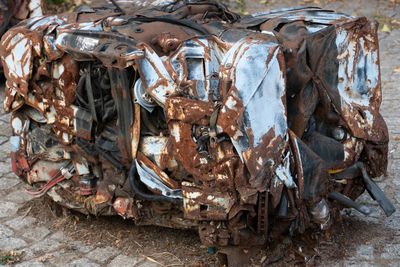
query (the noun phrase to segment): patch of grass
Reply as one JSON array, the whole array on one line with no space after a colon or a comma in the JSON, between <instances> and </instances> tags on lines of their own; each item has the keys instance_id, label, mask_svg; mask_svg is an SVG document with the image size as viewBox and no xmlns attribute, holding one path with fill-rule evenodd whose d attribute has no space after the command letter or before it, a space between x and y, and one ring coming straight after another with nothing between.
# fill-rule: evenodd
<instances>
[{"instance_id":1,"label":"patch of grass","mask_svg":"<svg viewBox=\"0 0 400 267\"><path fill-rule=\"evenodd\" d=\"M0 253L0 265L13 264L20 261L22 259L24 252L18 253L12 250L13 251L11 251Z\"/></svg>"}]
</instances>

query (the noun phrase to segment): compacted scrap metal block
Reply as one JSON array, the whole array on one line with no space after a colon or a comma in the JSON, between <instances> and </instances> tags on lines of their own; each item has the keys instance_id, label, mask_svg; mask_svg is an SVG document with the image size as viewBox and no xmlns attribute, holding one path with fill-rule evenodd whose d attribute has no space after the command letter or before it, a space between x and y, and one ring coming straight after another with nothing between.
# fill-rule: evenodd
<instances>
[{"instance_id":1,"label":"compacted scrap metal block","mask_svg":"<svg viewBox=\"0 0 400 267\"><path fill-rule=\"evenodd\" d=\"M105 215L120 215L140 225L155 225L185 229L197 229L204 245L218 247L263 245L268 237L284 233L302 233L309 227L329 228L335 214L343 207L352 207L365 214L370 214L369 208L356 203L355 199L367 189L389 217L395 209L371 178L386 174L389 131L379 111L382 99L376 22L314 7L303 7L274 10L241 17L217 2L187 1L135 1L131 0L81 7L74 12L26 20L7 32L1 40L1 58L5 69L6 83L5 112L12 112L12 170L32 187L28 192L39 196L47 194L59 204L86 214Z\"/></svg>"}]
</instances>

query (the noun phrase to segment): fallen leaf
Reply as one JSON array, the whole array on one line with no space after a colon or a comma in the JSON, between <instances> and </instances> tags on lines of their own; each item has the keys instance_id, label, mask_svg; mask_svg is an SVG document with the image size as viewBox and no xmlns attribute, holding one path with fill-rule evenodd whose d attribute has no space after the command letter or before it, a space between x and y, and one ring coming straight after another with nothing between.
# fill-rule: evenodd
<instances>
[{"instance_id":1,"label":"fallen leaf","mask_svg":"<svg viewBox=\"0 0 400 267\"><path fill-rule=\"evenodd\" d=\"M43 262L48 261L46 260L54 258L54 255L52 254L50 254L46 256L42 256L38 258L38 261Z\"/></svg>"},{"instance_id":2,"label":"fallen leaf","mask_svg":"<svg viewBox=\"0 0 400 267\"><path fill-rule=\"evenodd\" d=\"M325 233L326 238L329 240L331 239L331 238L330 234L328 230L326 230Z\"/></svg>"},{"instance_id":3,"label":"fallen leaf","mask_svg":"<svg viewBox=\"0 0 400 267\"><path fill-rule=\"evenodd\" d=\"M400 66L399 66L395 68L394 71L395 73L400 72Z\"/></svg>"},{"instance_id":4,"label":"fallen leaf","mask_svg":"<svg viewBox=\"0 0 400 267\"><path fill-rule=\"evenodd\" d=\"M400 21L396 19L394 19L389 22L392 24L400 24Z\"/></svg>"},{"instance_id":5,"label":"fallen leaf","mask_svg":"<svg viewBox=\"0 0 400 267\"><path fill-rule=\"evenodd\" d=\"M381 31L383 32L390 33L391 31L390 27L386 24L384 24Z\"/></svg>"},{"instance_id":6,"label":"fallen leaf","mask_svg":"<svg viewBox=\"0 0 400 267\"><path fill-rule=\"evenodd\" d=\"M42 256L38 258L38 261L41 262L45 262L47 259L47 257L43 256Z\"/></svg>"}]
</instances>

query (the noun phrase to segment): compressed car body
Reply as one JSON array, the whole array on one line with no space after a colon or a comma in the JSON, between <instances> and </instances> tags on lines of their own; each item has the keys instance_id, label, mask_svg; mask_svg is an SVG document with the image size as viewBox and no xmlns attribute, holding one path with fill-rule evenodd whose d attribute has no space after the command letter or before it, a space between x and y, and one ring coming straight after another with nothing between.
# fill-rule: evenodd
<instances>
[{"instance_id":1,"label":"compressed car body","mask_svg":"<svg viewBox=\"0 0 400 267\"><path fill-rule=\"evenodd\" d=\"M270 236L286 232L301 233L311 227L328 228L332 221L332 216L342 207L352 207L367 215L371 210L353 201L366 190L377 200L388 216L394 212L394 207L370 178L385 174L387 163L388 133L386 125L379 112L381 93L377 23L364 18L357 18L314 7L302 7L268 11L241 17L217 2L188 1L113 1L113 3L80 7L76 12L26 20L6 33L2 38L1 56L7 80L4 106L5 112L12 112L11 124L13 132L12 170L33 187L29 193L40 196L46 194L62 205L86 214L105 215L120 215L140 225L154 225L185 229L197 229L203 244L220 247L263 245Z\"/></svg>"}]
</instances>

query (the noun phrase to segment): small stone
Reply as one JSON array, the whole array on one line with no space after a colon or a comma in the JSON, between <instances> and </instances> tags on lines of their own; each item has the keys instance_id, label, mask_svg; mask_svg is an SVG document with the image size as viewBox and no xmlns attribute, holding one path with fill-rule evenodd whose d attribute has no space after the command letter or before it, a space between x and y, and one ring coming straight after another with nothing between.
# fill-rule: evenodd
<instances>
[{"instance_id":1,"label":"small stone","mask_svg":"<svg viewBox=\"0 0 400 267\"><path fill-rule=\"evenodd\" d=\"M355 258L356 259L369 260L373 260L374 256L374 248L371 246L364 245L360 245L357 250L357 252Z\"/></svg>"},{"instance_id":2,"label":"small stone","mask_svg":"<svg viewBox=\"0 0 400 267\"><path fill-rule=\"evenodd\" d=\"M2 177L6 178L16 180L20 182L21 182L21 180L15 173L11 172L6 174Z\"/></svg>"},{"instance_id":3,"label":"small stone","mask_svg":"<svg viewBox=\"0 0 400 267\"><path fill-rule=\"evenodd\" d=\"M62 266L74 260L79 257L81 256L74 253L69 252L61 251L61 253L56 253L54 254L54 258L48 260L48 263L52 265L53 266Z\"/></svg>"},{"instance_id":4,"label":"small stone","mask_svg":"<svg viewBox=\"0 0 400 267\"><path fill-rule=\"evenodd\" d=\"M30 216L24 217L20 216L22 217L18 217L7 222L6 223L8 226L16 230L22 230L22 229L32 225L36 222L36 219Z\"/></svg>"},{"instance_id":5,"label":"small stone","mask_svg":"<svg viewBox=\"0 0 400 267\"><path fill-rule=\"evenodd\" d=\"M25 262L19 263L18 264L14 266L16 267L40 267L45 266L44 264L40 262L36 259L28 261Z\"/></svg>"},{"instance_id":6,"label":"small stone","mask_svg":"<svg viewBox=\"0 0 400 267\"><path fill-rule=\"evenodd\" d=\"M67 238L65 237L63 232L62 231L58 231L54 233L49 237L52 239L59 241L66 241Z\"/></svg>"},{"instance_id":7,"label":"small stone","mask_svg":"<svg viewBox=\"0 0 400 267\"><path fill-rule=\"evenodd\" d=\"M368 262L362 261L358 261L359 260L355 261L344 261L342 266L341 264L340 266L353 267L374 267L377 265Z\"/></svg>"},{"instance_id":8,"label":"small stone","mask_svg":"<svg viewBox=\"0 0 400 267\"><path fill-rule=\"evenodd\" d=\"M400 192L397 192L394 197L397 203L400 204Z\"/></svg>"},{"instance_id":9,"label":"small stone","mask_svg":"<svg viewBox=\"0 0 400 267\"><path fill-rule=\"evenodd\" d=\"M2 177L4 178L0 178L0 190L8 190L15 186L16 185L20 183L21 182L15 179L6 178Z\"/></svg>"},{"instance_id":10,"label":"small stone","mask_svg":"<svg viewBox=\"0 0 400 267\"><path fill-rule=\"evenodd\" d=\"M367 191L362 194L362 195L357 198L357 203L362 204L368 206L376 206L379 204L373 199L372 198Z\"/></svg>"},{"instance_id":11,"label":"small stone","mask_svg":"<svg viewBox=\"0 0 400 267\"><path fill-rule=\"evenodd\" d=\"M111 261L111 263L107 266L112 267L117 267L124 266L129 267L134 266L138 263L144 260L143 259L143 258L131 256L121 255L119 255Z\"/></svg>"},{"instance_id":12,"label":"small stone","mask_svg":"<svg viewBox=\"0 0 400 267\"><path fill-rule=\"evenodd\" d=\"M63 266L64 267L95 267L100 266L100 265L90 261L89 260L85 258L81 258L74 261Z\"/></svg>"},{"instance_id":13,"label":"small stone","mask_svg":"<svg viewBox=\"0 0 400 267\"><path fill-rule=\"evenodd\" d=\"M15 203L22 204L27 202L31 200L36 197L33 195L31 195L23 191L19 190L14 192L13 192L7 195L6 198L6 199Z\"/></svg>"},{"instance_id":14,"label":"small stone","mask_svg":"<svg viewBox=\"0 0 400 267\"><path fill-rule=\"evenodd\" d=\"M9 123L7 123L3 121L2 120L3 124L0 124L0 135L5 136L11 136L12 134L12 130ZM0 150L0 151L4 151L5 150ZM10 151L9 149L8 151Z\"/></svg>"},{"instance_id":15,"label":"small stone","mask_svg":"<svg viewBox=\"0 0 400 267\"><path fill-rule=\"evenodd\" d=\"M0 176L2 176L11 172L12 172L11 165L7 160L10 156L9 155L10 147L7 151L7 148L1 148L5 145L3 144L4 145L0 145ZM6 156L3 160L2 156ZM6 145L8 143L7 141Z\"/></svg>"},{"instance_id":16,"label":"small stone","mask_svg":"<svg viewBox=\"0 0 400 267\"><path fill-rule=\"evenodd\" d=\"M381 257L387 259L391 259L400 258L400 244L386 244L384 248L384 253L381 254Z\"/></svg>"},{"instance_id":17,"label":"small stone","mask_svg":"<svg viewBox=\"0 0 400 267\"><path fill-rule=\"evenodd\" d=\"M46 237L50 232L47 228L43 227L38 227L34 228L26 229L24 234L23 235L24 238L30 239L34 241L39 241Z\"/></svg>"},{"instance_id":18,"label":"small stone","mask_svg":"<svg viewBox=\"0 0 400 267\"><path fill-rule=\"evenodd\" d=\"M68 242L67 247L67 248L71 250L75 250L80 252L84 254L85 254L93 250L94 248L93 246L89 246L84 244L83 242L79 241L75 241L71 242Z\"/></svg>"},{"instance_id":19,"label":"small stone","mask_svg":"<svg viewBox=\"0 0 400 267\"><path fill-rule=\"evenodd\" d=\"M55 240L47 239L46 239L42 241L38 243L37 243L33 246L31 248L34 253L44 252L45 253L50 252L55 250L61 246L61 243Z\"/></svg>"},{"instance_id":20,"label":"small stone","mask_svg":"<svg viewBox=\"0 0 400 267\"><path fill-rule=\"evenodd\" d=\"M0 224L0 237L11 237L9 236L13 235L14 232L12 230L5 226Z\"/></svg>"},{"instance_id":21,"label":"small stone","mask_svg":"<svg viewBox=\"0 0 400 267\"><path fill-rule=\"evenodd\" d=\"M2 201L0 201L0 218L9 217L15 215L19 207L20 206L15 203Z\"/></svg>"},{"instance_id":22,"label":"small stone","mask_svg":"<svg viewBox=\"0 0 400 267\"><path fill-rule=\"evenodd\" d=\"M9 138L5 136L0 136L0 144L2 144L9 140Z\"/></svg>"},{"instance_id":23,"label":"small stone","mask_svg":"<svg viewBox=\"0 0 400 267\"><path fill-rule=\"evenodd\" d=\"M87 255L88 258L94 260L104 263L111 258L117 255L119 252L118 250L111 247L104 247L100 248L97 248L91 252Z\"/></svg>"},{"instance_id":24,"label":"small stone","mask_svg":"<svg viewBox=\"0 0 400 267\"><path fill-rule=\"evenodd\" d=\"M0 150L0 161L4 161L10 157L10 151L2 150ZM0 176L4 174L3 172Z\"/></svg>"},{"instance_id":25,"label":"small stone","mask_svg":"<svg viewBox=\"0 0 400 267\"><path fill-rule=\"evenodd\" d=\"M9 113L2 113L1 117L0 115L0 120L7 123L7 124L10 123L12 114L11 112Z\"/></svg>"},{"instance_id":26,"label":"small stone","mask_svg":"<svg viewBox=\"0 0 400 267\"><path fill-rule=\"evenodd\" d=\"M27 244L24 240L17 238L9 237L5 237L7 238L0 238L0 251L6 251L19 249L23 247L27 246Z\"/></svg>"}]
</instances>

